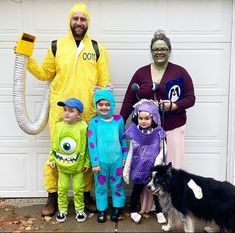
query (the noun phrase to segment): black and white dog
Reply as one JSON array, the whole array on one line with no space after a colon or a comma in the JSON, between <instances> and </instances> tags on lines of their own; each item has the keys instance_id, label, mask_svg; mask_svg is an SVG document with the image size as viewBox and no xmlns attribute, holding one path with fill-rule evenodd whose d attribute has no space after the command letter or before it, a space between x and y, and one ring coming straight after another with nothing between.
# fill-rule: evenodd
<instances>
[{"instance_id":1,"label":"black and white dog","mask_svg":"<svg viewBox=\"0 0 235 233\"><path fill-rule=\"evenodd\" d=\"M214 221L219 227L221 231L235 232L235 187L230 183L225 181L223 182L217 181L212 178L207 178L191 174L185 171L172 168L171 162L167 165L161 165L154 167L150 173L147 184L147 187L153 194L158 195L160 203L163 209L163 213L168 216L168 224L161 227L163 230L168 231L181 224L185 232L194 232L193 218L197 218L205 221L206 222Z\"/></svg>"}]
</instances>

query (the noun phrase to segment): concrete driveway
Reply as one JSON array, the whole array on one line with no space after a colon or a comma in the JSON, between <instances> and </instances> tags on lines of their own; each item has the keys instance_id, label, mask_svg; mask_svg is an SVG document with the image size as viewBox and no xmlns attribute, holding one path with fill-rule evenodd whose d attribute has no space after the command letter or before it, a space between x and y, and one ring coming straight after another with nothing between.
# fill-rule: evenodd
<instances>
[{"instance_id":1,"label":"concrete driveway","mask_svg":"<svg viewBox=\"0 0 235 233\"><path fill-rule=\"evenodd\" d=\"M69 210L68 217L64 223L58 223L54 217L46 219L41 218L40 214L46 200L41 198L42 199L0 199L0 232L143 232L165 232L161 229L161 225L157 223L154 213L146 214L144 216L139 224L134 223L129 217L129 214L125 211L116 227L115 223L109 220L102 224L96 221L96 215L91 213L87 213L89 218L83 223L78 223L75 218L75 214L72 202L69 206ZM200 223L196 223L196 232L203 232L204 224ZM182 229L179 229L171 232L182 232Z\"/></svg>"}]
</instances>

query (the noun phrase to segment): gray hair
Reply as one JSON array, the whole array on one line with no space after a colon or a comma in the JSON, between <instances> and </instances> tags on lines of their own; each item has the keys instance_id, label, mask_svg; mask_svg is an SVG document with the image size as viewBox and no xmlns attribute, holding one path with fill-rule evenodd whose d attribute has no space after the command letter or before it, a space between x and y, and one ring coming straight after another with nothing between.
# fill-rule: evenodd
<instances>
[{"instance_id":1,"label":"gray hair","mask_svg":"<svg viewBox=\"0 0 235 233\"><path fill-rule=\"evenodd\" d=\"M172 49L170 40L165 34L163 30L157 30L154 34L152 39L151 42L150 48L152 51L152 47L153 43L159 40L163 40L167 45L169 49L170 53Z\"/></svg>"}]
</instances>

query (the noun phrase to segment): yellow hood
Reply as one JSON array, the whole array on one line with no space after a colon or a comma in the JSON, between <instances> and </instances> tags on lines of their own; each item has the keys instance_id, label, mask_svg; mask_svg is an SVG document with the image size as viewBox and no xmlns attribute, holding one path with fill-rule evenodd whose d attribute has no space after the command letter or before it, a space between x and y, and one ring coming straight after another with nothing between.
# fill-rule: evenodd
<instances>
[{"instance_id":1,"label":"yellow hood","mask_svg":"<svg viewBox=\"0 0 235 233\"><path fill-rule=\"evenodd\" d=\"M72 17L74 14L79 12L80 13L84 14L86 16L88 24L88 28L90 24L90 14L87 7L84 3L80 3L75 5L70 9L69 16L69 24L70 26L70 21Z\"/></svg>"}]
</instances>

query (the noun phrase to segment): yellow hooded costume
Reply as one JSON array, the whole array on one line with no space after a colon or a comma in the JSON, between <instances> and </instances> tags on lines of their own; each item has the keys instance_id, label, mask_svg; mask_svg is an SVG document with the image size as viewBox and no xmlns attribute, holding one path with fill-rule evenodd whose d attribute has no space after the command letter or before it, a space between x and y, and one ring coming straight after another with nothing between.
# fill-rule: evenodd
<instances>
[{"instance_id":1,"label":"yellow hooded costume","mask_svg":"<svg viewBox=\"0 0 235 233\"><path fill-rule=\"evenodd\" d=\"M58 101L62 101L69 98L77 98L81 100L84 106L83 118L88 124L90 120L96 113L93 103L93 90L95 86L105 87L110 81L110 76L108 66L108 57L105 49L99 42L98 45L100 55L98 61L96 61L96 55L90 37L86 34L77 48L77 46L70 27L70 21L73 15L78 12L85 15L89 26L90 16L87 8L85 4L77 4L70 9L69 16L69 28L70 34L57 40L57 51L54 57L51 46L49 48L46 56L41 66L31 57L28 63L28 70L38 79L51 81L50 92L50 101L49 126L51 137L53 137L53 135L55 124L61 116L62 110L57 104ZM57 174L54 168L53 170L47 163L44 169L45 183L45 188L50 193L57 191ZM86 175L85 180L85 191L89 191L93 186L92 173Z\"/></svg>"}]
</instances>

